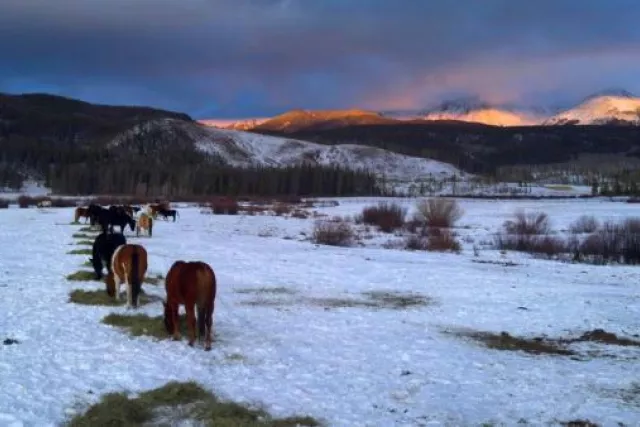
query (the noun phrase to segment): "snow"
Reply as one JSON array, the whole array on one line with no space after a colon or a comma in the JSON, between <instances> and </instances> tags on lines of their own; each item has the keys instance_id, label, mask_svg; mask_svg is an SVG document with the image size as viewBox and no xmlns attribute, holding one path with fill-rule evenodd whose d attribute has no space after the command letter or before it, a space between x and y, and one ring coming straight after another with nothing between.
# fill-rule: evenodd
<instances>
[{"instance_id":1,"label":"snow","mask_svg":"<svg viewBox=\"0 0 640 427\"><path fill-rule=\"evenodd\" d=\"M20 190L0 189L0 198L5 199L13 200L17 200L21 195L27 195L33 197L47 196L51 195L51 189L45 186L43 182L39 181L29 180L25 180Z\"/></svg>"},{"instance_id":2,"label":"snow","mask_svg":"<svg viewBox=\"0 0 640 427\"><path fill-rule=\"evenodd\" d=\"M247 166L251 164L282 166L298 164L304 161L309 161L324 165L339 165L351 168L364 168L378 174L384 174L391 179L406 181L411 181L431 174L438 178L455 174L461 176L466 174L450 164L429 159L408 156L377 148L352 144L324 145L299 140L268 136L246 132L210 128L204 130L196 144L197 148L206 153L220 155L236 166Z\"/></svg>"},{"instance_id":3,"label":"snow","mask_svg":"<svg viewBox=\"0 0 640 427\"><path fill-rule=\"evenodd\" d=\"M99 321L110 312L127 313L125 307L93 307L67 303L68 293L76 288L103 289L97 282L67 282L64 276L79 269L86 256L66 255L78 226L69 225L73 209L11 209L0 211L5 242L0 279L1 338L17 338L21 343L0 347L0 425L56 425L81 402L94 402L104 393L123 390L140 391L160 386L171 380L196 380L223 398L259 403L276 416L306 414L324 419L332 426L478 425L491 422L513 425L523 418L533 425L585 417L605 425L640 423L639 409L622 401L610 392L630 387L639 352L638 348L604 347L610 356L582 360L490 350L442 332L461 327L523 335L567 336L598 327L627 336L640 330L637 267L598 267L539 260L523 255L482 250L479 259L512 260L520 265L513 267L475 263L467 241L462 255L406 252L373 247L337 248L311 245L301 233L309 234L314 221L267 216L202 215L197 208L181 208L178 222L156 221L153 238L127 238L148 248L150 274L165 273L175 259L200 259L210 263L218 275L219 291L213 322L217 337L211 353L176 342L132 337ZM581 201L530 201L522 202L460 201L466 213L456 231L480 241L487 238L518 207L548 211L558 231L586 212L602 219L636 216L637 206L600 200ZM373 290L417 292L434 299L435 305L402 311L349 308L326 310L298 301L310 297L339 298ZM285 287L297 293L278 297L292 302L279 307L248 306L241 303L257 296L236 291L262 287ZM380 199L339 199L340 207L317 209L329 215L352 215ZM138 309L153 316L162 313L160 302ZM145 292L163 297L163 287L144 286ZM397 199L409 207L414 201Z\"/></svg>"},{"instance_id":4,"label":"snow","mask_svg":"<svg viewBox=\"0 0 640 427\"><path fill-rule=\"evenodd\" d=\"M640 98L627 96L603 95L588 98L586 101L571 109L565 111L551 118L544 123L549 124L562 124L575 121L580 125L599 124L605 124L614 120L624 120L636 124L640 124Z\"/></svg>"}]
</instances>

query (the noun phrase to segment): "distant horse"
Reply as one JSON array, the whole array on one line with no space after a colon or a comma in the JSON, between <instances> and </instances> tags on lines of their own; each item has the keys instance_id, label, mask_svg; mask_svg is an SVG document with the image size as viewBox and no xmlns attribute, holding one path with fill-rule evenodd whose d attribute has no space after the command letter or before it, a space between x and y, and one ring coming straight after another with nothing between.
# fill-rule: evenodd
<instances>
[{"instance_id":1,"label":"distant horse","mask_svg":"<svg viewBox=\"0 0 640 427\"><path fill-rule=\"evenodd\" d=\"M126 244L126 239L124 235L119 233L108 233L110 234L104 233L99 234L94 241L92 249L92 257L90 260L95 272L95 276L96 280L100 280L102 276L103 263L106 267L108 273L111 273L111 263L113 254L118 247Z\"/></svg>"},{"instance_id":2,"label":"distant horse","mask_svg":"<svg viewBox=\"0 0 640 427\"><path fill-rule=\"evenodd\" d=\"M91 226L98 224L102 225L100 221L101 217L106 219L104 211L105 213L108 210L101 206L91 202L87 209L87 213L89 214L90 222ZM103 226L103 230L107 227L108 225Z\"/></svg>"},{"instance_id":3,"label":"distant horse","mask_svg":"<svg viewBox=\"0 0 640 427\"><path fill-rule=\"evenodd\" d=\"M125 244L117 248L112 255L111 264L111 270L107 276L105 282L108 295L119 301L120 287L121 284L126 284L127 296L127 308L137 308L139 304L139 298L141 291L141 287L148 267L147 256L147 252L142 246L135 244Z\"/></svg>"},{"instance_id":4,"label":"distant horse","mask_svg":"<svg viewBox=\"0 0 640 427\"><path fill-rule=\"evenodd\" d=\"M103 209L98 215L98 220L103 232L114 232L114 226L120 226L122 234L128 224L132 232L135 231L136 222L125 210L119 207L112 206L108 209Z\"/></svg>"},{"instance_id":5,"label":"distant horse","mask_svg":"<svg viewBox=\"0 0 640 427\"><path fill-rule=\"evenodd\" d=\"M176 220L176 216L180 217L176 209L161 209L157 211L158 215L162 216L165 220L172 216L174 223Z\"/></svg>"},{"instance_id":6,"label":"distant horse","mask_svg":"<svg viewBox=\"0 0 640 427\"><path fill-rule=\"evenodd\" d=\"M37 203L37 207L40 208L47 207L51 207L52 205L52 204L51 200L42 200Z\"/></svg>"},{"instance_id":7,"label":"distant horse","mask_svg":"<svg viewBox=\"0 0 640 427\"><path fill-rule=\"evenodd\" d=\"M175 340L180 340L179 321L179 305L185 305L189 335L189 346L193 346L196 338L196 317L193 306L197 306L198 341L204 340L204 347L207 351L211 349L212 335L212 322L217 286L215 273L209 265L203 262L187 262L179 260L174 262L166 276L165 285L167 297L166 303L163 300L164 310L164 322L167 333L172 335Z\"/></svg>"},{"instance_id":8,"label":"distant horse","mask_svg":"<svg viewBox=\"0 0 640 427\"><path fill-rule=\"evenodd\" d=\"M144 230L150 238L152 236L153 222L153 218L145 212L143 212L138 215L138 218L136 224L136 236L140 235L141 230Z\"/></svg>"},{"instance_id":9,"label":"distant horse","mask_svg":"<svg viewBox=\"0 0 640 427\"><path fill-rule=\"evenodd\" d=\"M87 207L77 207L75 210L74 222L78 222L81 217L85 217L85 223L90 219L90 215Z\"/></svg>"},{"instance_id":10,"label":"distant horse","mask_svg":"<svg viewBox=\"0 0 640 427\"><path fill-rule=\"evenodd\" d=\"M160 210L165 209L165 210L169 208L168 204L164 203L153 203L146 205L144 209L151 217L155 219L157 215Z\"/></svg>"}]
</instances>

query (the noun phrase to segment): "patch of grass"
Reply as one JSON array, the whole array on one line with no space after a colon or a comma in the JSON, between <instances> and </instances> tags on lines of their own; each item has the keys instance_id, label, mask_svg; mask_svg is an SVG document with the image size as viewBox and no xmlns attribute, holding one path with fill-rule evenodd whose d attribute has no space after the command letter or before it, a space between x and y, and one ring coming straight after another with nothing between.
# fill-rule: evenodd
<instances>
[{"instance_id":1,"label":"patch of grass","mask_svg":"<svg viewBox=\"0 0 640 427\"><path fill-rule=\"evenodd\" d=\"M125 393L111 393L102 397L101 401L90 407L82 414L77 415L65 424L70 427L79 427L103 425L132 426L147 423L155 425L173 425L185 420L197 421L207 426L228 427L292 427L297 425L306 426L322 426L320 422L310 417L295 417L280 419L272 418L265 410L248 408L234 402L222 401L195 382L178 382L172 381L159 388L140 393L137 398L131 398Z\"/></svg>"},{"instance_id":2,"label":"patch of grass","mask_svg":"<svg viewBox=\"0 0 640 427\"><path fill-rule=\"evenodd\" d=\"M67 252L67 254L76 255L92 255L92 250L87 248L88 249L75 249Z\"/></svg>"},{"instance_id":3,"label":"patch of grass","mask_svg":"<svg viewBox=\"0 0 640 427\"><path fill-rule=\"evenodd\" d=\"M145 314L125 315L111 313L102 319L102 323L123 329L133 336L148 336L159 339L169 339L170 337L165 330L163 320L163 316L159 316L151 317ZM182 315L180 318L180 330L182 335L186 335L186 316Z\"/></svg>"},{"instance_id":4,"label":"patch of grass","mask_svg":"<svg viewBox=\"0 0 640 427\"><path fill-rule=\"evenodd\" d=\"M92 246L93 246L93 241L89 240L80 240L76 242L77 245Z\"/></svg>"},{"instance_id":5,"label":"patch of grass","mask_svg":"<svg viewBox=\"0 0 640 427\"><path fill-rule=\"evenodd\" d=\"M277 299L271 299L262 297L258 297L250 300L243 301L239 304L255 307L282 307L294 305L296 301L291 300Z\"/></svg>"},{"instance_id":6,"label":"patch of grass","mask_svg":"<svg viewBox=\"0 0 640 427\"><path fill-rule=\"evenodd\" d=\"M431 299L419 294L410 293L386 292L380 291L370 291L363 294L378 305L376 307L383 308L387 308L400 310L418 306L426 306L435 303Z\"/></svg>"},{"instance_id":7,"label":"patch of grass","mask_svg":"<svg viewBox=\"0 0 640 427\"><path fill-rule=\"evenodd\" d=\"M164 276L161 274L156 274L154 275L150 275L145 277L144 282L155 286L162 284L164 280Z\"/></svg>"},{"instance_id":8,"label":"patch of grass","mask_svg":"<svg viewBox=\"0 0 640 427\"><path fill-rule=\"evenodd\" d=\"M95 228L90 227L92 226L85 226L81 228L80 227L79 232L97 232L99 231Z\"/></svg>"},{"instance_id":9,"label":"patch of grass","mask_svg":"<svg viewBox=\"0 0 640 427\"><path fill-rule=\"evenodd\" d=\"M261 287L259 288L242 288L234 290L236 293L247 294L294 294L298 291L288 288L284 287Z\"/></svg>"},{"instance_id":10,"label":"patch of grass","mask_svg":"<svg viewBox=\"0 0 640 427\"><path fill-rule=\"evenodd\" d=\"M348 297L336 298L310 298L309 300L312 304L327 308L367 308L388 309L401 310L419 306L426 306L435 303L431 299L422 295L413 293L406 293L379 291L370 291L362 293L363 298Z\"/></svg>"},{"instance_id":11,"label":"patch of grass","mask_svg":"<svg viewBox=\"0 0 640 427\"><path fill-rule=\"evenodd\" d=\"M576 353L563 347L562 345L555 341L537 337L533 338L523 338L515 337L506 332L502 332L497 334L491 332L473 331L458 331L453 334L473 339L492 349L510 351L523 351L527 353L539 355L540 354L563 355L575 355Z\"/></svg>"},{"instance_id":12,"label":"patch of grass","mask_svg":"<svg viewBox=\"0 0 640 427\"><path fill-rule=\"evenodd\" d=\"M95 273L92 271L83 270L79 270L75 272L66 276L66 279L70 281L94 281L95 279Z\"/></svg>"},{"instance_id":13,"label":"patch of grass","mask_svg":"<svg viewBox=\"0 0 640 427\"><path fill-rule=\"evenodd\" d=\"M600 425L589 420L585 420L577 419L578 420L573 420L564 422L560 422L561 425L565 427L600 427Z\"/></svg>"},{"instance_id":14,"label":"patch of grass","mask_svg":"<svg viewBox=\"0 0 640 427\"><path fill-rule=\"evenodd\" d=\"M564 185L552 184L550 185L546 185L545 188L556 191L573 191L574 189L574 187L570 185Z\"/></svg>"},{"instance_id":15,"label":"patch of grass","mask_svg":"<svg viewBox=\"0 0 640 427\"><path fill-rule=\"evenodd\" d=\"M87 239L95 237L94 235L90 235L85 233L75 233L71 236L74 238L78 238L80 239L87 238Z\"/></svg>"},{"instance_id":16,"label":"patch of grass","mask_svg":"<svg viewBox=\"0 0 640 427\"><path fill-rule=\"evenodd\" d=\"M106 290L85 291L87 290L76 289L70 293L69 302L86 305L120 306L126 305L126 297L122 298L118 301L107 295ZM162 299L161 298L147 294L141 291L140 298L140 306L159 301Z\"/></svg>"},{"instance_id":17,"label":"patch of grass","mask_svg":"<svg viewBox=\"0 0 640 427\"><path fill-rule=\"evenodd\" d=\"M89 267L93 267L93 266L90 260L86 260L82 265L83 266Z\"/></svg>"},{"instance_id":18,"label":"patch of grass","mask_svg":"<svg viewBox=\"0 0 640 427\"><path fill-rule=\"evenodd\" d=\"M568 343L577 342L596 342L604 344L609 344L623 346L635 346L640 347L640 341L627 338L618 337L616 334L604 331L603 329L594 329L594 330L583 333L580 337L575 339L563 340L563 341Z\"/></svg>"}]
</instances>

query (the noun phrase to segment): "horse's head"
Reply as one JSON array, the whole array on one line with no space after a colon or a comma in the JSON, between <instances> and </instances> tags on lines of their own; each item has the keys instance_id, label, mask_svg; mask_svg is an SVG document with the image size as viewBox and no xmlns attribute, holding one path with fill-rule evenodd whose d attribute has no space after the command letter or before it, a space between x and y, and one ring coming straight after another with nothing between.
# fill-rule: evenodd
<instances>
[{"instance_id":1,"label":"horse's head","mask_svg":"<svg viewBox=\"0 0 640 427\"><path fill-rule=\"evenodd\" d=\"M168 304L163 299L162 304L163 302L164 312L164 325L166 330L168 334L172 334L173 332L173 323L170 308Z\"/></svg>"}]
</instances>

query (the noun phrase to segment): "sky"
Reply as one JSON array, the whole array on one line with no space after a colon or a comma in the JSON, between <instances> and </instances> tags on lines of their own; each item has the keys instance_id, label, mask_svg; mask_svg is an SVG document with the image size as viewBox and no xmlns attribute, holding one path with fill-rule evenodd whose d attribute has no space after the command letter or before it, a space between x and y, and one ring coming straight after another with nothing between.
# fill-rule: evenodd
<instances>
[{"instance_id":1,"label":"sky","mask_svg":"<svg viewBox=\"0 0 640 427\"><path fill-rule=\"evenodd\" d=\"M600 89L621 88L640 95L640 0L627 0L1 0L0 5L0 93L47 92L104 104L145 105L188 113L194 118L242 118L271 116L294 108L402 110L428 107L441 100L464 96L477 96L488 102L533 105L569 105Z\"/></svg>"}]
</instances>

